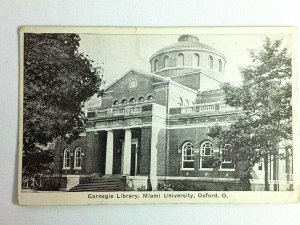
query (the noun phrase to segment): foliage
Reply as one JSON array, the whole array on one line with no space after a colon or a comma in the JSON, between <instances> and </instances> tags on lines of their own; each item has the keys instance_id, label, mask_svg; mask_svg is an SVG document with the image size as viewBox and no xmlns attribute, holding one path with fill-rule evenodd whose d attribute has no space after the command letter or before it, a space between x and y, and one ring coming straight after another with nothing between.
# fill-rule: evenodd
<instances>
[{"instance_id":1,"label":"foliage","mask_svg":"<svg viewBox=\"0 0 300 225\"><path fill-rule=\"evenodd\" d=\"M40 173L50 174L52 171L50 166L53 161L54 157L54 154L52 150L45 149L37 146L36 146L35 145L31 151L23 152L23 168L26 168L23 172L24 175L28 175L29 176L33 174L36 175L42 174Z\"/></svg>"},{"instance_id":2,"label":"foliage","mask_svg":"<svg viewBox=\"0 0 300 225\"><path fill-rule=\"evenodd\" d=\"M23 124L24 126L23 135L23 169L24 173L32 173L38 171L43 171L46 169L44 165L49 164L51 156L49 151L45 152L45 146L49 143L53 142L57 137L63 137L67 134L71 134L70 138L76 138L78 134L77 128L82 126L84 122L83 106L86 101L96 93L100 94L101 77L97 76L89 58L82 53L78 52L78 48L80 43L80 37L76 34L42 34L26 33L24 37L24 112Z\"/></svg>"},{"instance_id":3,"label":"foliage","mask_svg":"<svg viewBox=\"0 0 300 225\"><path fill-rule=\"evenodd\" d=\"M226 130L217 125L212 127L208 135L218 140L218 144L221 148L227 144L231 144L232 157L235 162L240 161L250 161L250 168L261 158L267 159L271 155L278 155L278 143L282 143L288 149L292 148L290 140L292 139L292 86L291 79L292 73L291 62L291 58L286 48L282 48L282 40L272 41L267 37L261 50L257 55L253 50L250 54L253 64L241 69L243 80L242 86L236 87L226 83L221 87L225 92L225 100L228 105L244 110L244 115L236 117L235 122Z\"/></svg>"}]
</instances>

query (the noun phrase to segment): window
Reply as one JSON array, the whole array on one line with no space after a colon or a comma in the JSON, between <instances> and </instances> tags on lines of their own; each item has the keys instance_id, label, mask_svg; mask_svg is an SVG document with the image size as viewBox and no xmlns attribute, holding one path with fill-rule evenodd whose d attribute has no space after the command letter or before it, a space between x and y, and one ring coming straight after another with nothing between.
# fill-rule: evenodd
<instances>
[{"instance_id":1,"label":"window","mask_svg":"<svg viewBox=\"0 0 300 225\"><path fill-rule=\"evenodd\" d=\"M154 64L154 71L158 70L158 61L159 60L155 59Z\"/></svg>"},{"instance_id":2,"label":"window","mask_svg":"<svg viewBox=\"0 0 300 225\"><path fill-rule=\"evenodd\" d=\"M71 159L70 152L70 148L69 150L68 148L64 150L63 164L63 168L66 169L70 169Z\"/></svg>"},{"instance_id":3,"label":"window","mask_svg":"<svg viewBox=\"0 0 300 225\"><path fill-rule=\"evenodd\" d=\"M220 58L219 63L219 72L222 72L223 71L222 60Z\"/></svg>"},{"instance_id":4,"label":"window","mask_svg":"<svg viewBox=\"0 0 300 225\"><path fill-rule=\"evenodd\" d=\"M181 106L183 106L183 100L180 96L179 99L179 103L177 103Z\"/></svg>"},{"instance_id":5,"label":"window","mask_svg":"<svg viewBox=\"0 0 300 225\"><path fill-rule=\"evenodd\" d=\"M184 66L184 56L181 52L180 54L179 52L177 62L177 66Z\"/></svg>"},{"instance_id":6,"label":"window","mask_svg":"<svg viewBox=\"0 0 300 225\"><path fill-rule=\"evenodd\" d=\"M114 106L117 106L119 104L118 100L115 100L113 103Z\"/></svg>"},{"instance_id":7,"label":"window","mask_svg":"<svg viewBox=\"0 0 300 225\"><path fill-rule=\"evenodd\" d=\"M214 148L212 142L208 141L206 141L202 143L200 149L200 169L213 169L214 160L213 156Z\"/></svg>"},{"instance_id":8,"label":"window","mask_svg":"<svg viewBox=\"0 0 300 225\"><path fill-rule=\"evenodd\" d=\"M260 162L258 164L258 170L263 170L263 164L264 163Z\"/></svg>"},{"instance_id":9,"label":"window","mask_svg":"<svg viewBox=\"0 0 300 225\"><path fill-rule=\"evenodd\" d=\"M209 56L208 65L209 63L209 69L213 69L214 65L213 64L213 57L211 56Z\"/></svg>"},{"instance_id":10,"label":"window","mask_svg":"<svg viewBox=\"0 0 300 225\"><path fill-rule=\"evenodd\" d=\"M121 102L121 104L126 104L127 102L126 98L125 100L124 98Z\"/></svg>"},{"instance_id":11,"label":"window","mask_svg":"<svg viewBox=\"0 0 300 225\"><path fill-rule=\"evenodd\" d=\"M80 147L79 147L75 149L74 156L74 168L81 169L82 161L82 151Z\"/></svg>"},{"instance_id":12,"label":"window","mask_svg":"<svg viewBox=\"0 0 300 225\"><path fill-rule=\"evenodd\" d=\"M193 57L193 66L197 67L200 66L200 58L199 54L195 53Z\"/></svg>"},{"instance_id":13,"label":"window","mask_svg":"<svg viewBox=\"0 0 300 225\"><path fill-rule=\"evenodd\" d=\"M164 61L164 68L166 68L170 65L168 65L169 61L169 57L167 56L165 56Z\"/></svg>"},{"instance_id":14,"label":"window","mask_svg":"<svg viewBox=\"0 0 300 225\"><path fill-rule=\"evenodd\" d=\"M221 154L221 168L219 169L234 169L234 163L232 161L232 148L230 144L226 144L221 150L222 151Z\"/></svg>"},{"instance_id":15,"label":"window","mask_svg":"<svg viewBox=\"0 0 300 225\"><path fill-rule=\"evenodd\" d=\"M185 169L194 169L194 147L192 143L190 142L186 142L182 147L182 168Z\"/></svg>"},{"instance_id":16,"label":"window","mask_svg":"<svg viewBox=\"0 0 300 225\"><path fill-rule=\"evenodd\" d=\"M148 101L153 101L154 99L155 98L151 95L150 94L147 98Z\"/></svg>"},{"instance_id":17,"label":"window","mask_svg":"<svg viewBox=\"0 0 300 225\"><path fill-rule=\"evenodd\" d=\"M135 103L136 102L135 98L132 98L128 101L131 103Z\"/></svg>"},{"instance_id":18,"label":"window","mask_svg":"<svg viewBox=\"0 0 300 225\"><path fill-rule=\"evenodd\" d=\"M144 102L144 97L139 97L138 101L140 102Z\"/></svg>"}]
</instances>

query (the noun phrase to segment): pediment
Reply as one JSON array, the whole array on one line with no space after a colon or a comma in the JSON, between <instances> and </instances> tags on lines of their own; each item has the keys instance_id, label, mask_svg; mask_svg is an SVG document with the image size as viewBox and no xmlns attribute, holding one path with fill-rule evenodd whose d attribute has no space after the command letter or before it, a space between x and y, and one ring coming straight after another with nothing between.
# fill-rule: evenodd
<instances>
[{"instance_id":1,"label":"pediment","mask_svg":"<svg viewBox=\"0 0 300 225\"><path fill-rule=\"evenodd\" d=\"M121 88L131 90L129 89L143 88L147 88L145 87L151 85L154 83L163 82L167 81L167 79L158 75L150 73L148 73L133 69L131 69L121 77L120 78L116 80L105 89L105 92L113 92L120 89Z\"/></svg>"}]
</instances>

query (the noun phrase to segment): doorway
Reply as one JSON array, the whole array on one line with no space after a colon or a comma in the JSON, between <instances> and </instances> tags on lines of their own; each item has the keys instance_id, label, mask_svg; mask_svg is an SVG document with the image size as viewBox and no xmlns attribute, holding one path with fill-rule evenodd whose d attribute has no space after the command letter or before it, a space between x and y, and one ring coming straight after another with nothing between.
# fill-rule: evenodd
<instances>
[{"instance_id":1,"label":"doorway","mask_svg":"<svg viewBox=\"0 0 300 225\"><path fill-rule=\"evenodd\" d=\"M137 174L138 166L137 168L138 162L138 140L136 139L132 139L131 142L131 154L130 171L130 176L136 176ZM122 170L123 170L124 158L124 142L122 142L122 159L121 166ZM123 175L123 171L122 172Z\"/></svg>"}]
</instances>

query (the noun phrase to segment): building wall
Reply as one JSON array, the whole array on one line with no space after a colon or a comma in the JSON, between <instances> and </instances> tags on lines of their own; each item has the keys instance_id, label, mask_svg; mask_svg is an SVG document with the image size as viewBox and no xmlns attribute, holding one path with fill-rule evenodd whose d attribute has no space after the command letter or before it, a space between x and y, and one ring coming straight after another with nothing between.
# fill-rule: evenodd
<instances>
[{"instance_id":1,"label":"building wall","mask_svg":"<svg viewBox=\"0 0 300 225\"><path fill-rule=\"evenodd\" d=\"M145 127L141 128L141 137L140 156L140 162L141 160L140 169L140 175L149 175L150 173L150 162L151 138L151 128L149 127Z\"/></svg>"},{"instance_id":2,"label":"building wall","mask_svg":"<svg viewBox=\"0 0 300 225\"><path fill-rule=\"evenodd\" d=\"M166 106L167 102L167 85L169 84L165 83L159 83L161 84L154 85L154 93L153 91L154 101L155 103L161 105Z\"/></svg>"},{"instance_id":3,"label":"building wall","mask_svg":"<svg viewBox=\"0 0 300 225\"><path fill-rule=\"evenodd\" d=\"M98 137L99 139L99 134L94 132L87 132L86 135L86 146L85 165L85 173L90 174L99 174L98 167L99 169L100 164L99 155L100 157L100 152L98 146L99 142Z\"/></svg>"},{"instance_id":4,"label":"building wall","mask_svg":"<svg viewBox=\"0 0 300 225\"><path fill-rule=\"evenodd\" d=\"M221 79L219 78L221 77L214 73L208 73L202 72L200 78L200 85L199 89L202 91L204 91L212 89L219 89L221 84L221 82L219 82L223 80L223 78Z\"/></svg>"},{"instance_id":5,"label":"building wall","mask_svg":"<svg viewBox=\"0 0 300 225\"><path fill-rule=\"evenodd\" d=\"M183 106L190 104L188 105L193 105L196 99L196 96L197 92L195 91L190 90L186 88L179 86L175 84L170 83L169 86L169 98L168 96L169 102L169 108L179 107L180 106L179 103L181 103L181 100L182 98Z\"/></svg>"},{"instance_id":6,"label":"building wall","mask_svg":"<svg viewBox=\"0 0 300 225\"><path fill-rule=\"evenodd\" d=\"M170 129L169 134L168 171L168 176L174 176L197 177L202 177L225 178L236 178L240 175L237 171L242 168L237 166L235 171L228 171L217 169L209 170L203 169L199 170L200 166L200 147L203 142L208 140L212 142L214 146L214 157L219 158L219 149L215 140L211 139L207 134L209 131L209 126L205 127L200 127L177 129ZM188 141L193 142L195 154L194 159L194 169L182 169L182 145Z\"/></svg>"},{"instance_id":7,"label":"building wall","mask_svg":"<svg viewBox=\"0 0 300 225\"><path fill-rule=\"evenodd\" d=\"M200 101L197 103L209 103L213 102L224 101L224 99L225 95L223 90L222 89L218 89L216 90L211 90L202 92L200 96Z\"/></svg>"},{"instance_id":8,"label":"building wall","mask_svg":"<svg viewBox=\"0 0 300 225\"><path fill-rule=\"evenodd\" d=\"M189 67L185 66L187 67L171 67L165 68L161 70L158 72L156 73L164 77L170 77L172 79L176 77L181 75L195 73L199 72L200 68L196 67Z\"/></svg>"},{"instance_id":9,"label":"building wall","mask_svg":"<svg viewBox=\"0 0 300 225\"><path fill-rule=\"evenodd\" d=\"M56 141L55 150L54 162L54 166L53 171L54 169L54 174L61 174L59 173L66 174L85 174L86 160L87 147L86 142L86 138L87 137L83 136L69 144L64 140L60 138ZM77 147L81 147L83 155L82 156L82 165L81 170L78 170L74 169L74 152ZM62 170L63 162L63 158L64 152L68 147L70 150L71 156L71 160L70 169L64 170Z\"/></svg>"},{"instance_id":10,"label":"building wall","mask_svg":"<svg viewBox=\"0 0 300 225\"><path fill-rule=\"evenodd\" d=\"M159 133L158 131L157 147L156 145L157 151L157 175L160 176L164 176L166 172L167 158L167 154L166 137L167 139L166 133L166 129L160 129Z\"/></svg>"},{"instance_id":11,"label":"building wall","mask_svg":"<svg viewBox=\"0 0 300 225\"><path fill-rule=\"evenodd\" d=\"M200 89L200 72L195 73L189 74L179 76L175 76L171 78L174 81L185 86L195 90L198 91L196 90Z\"/></svg>"}]
</instances>

